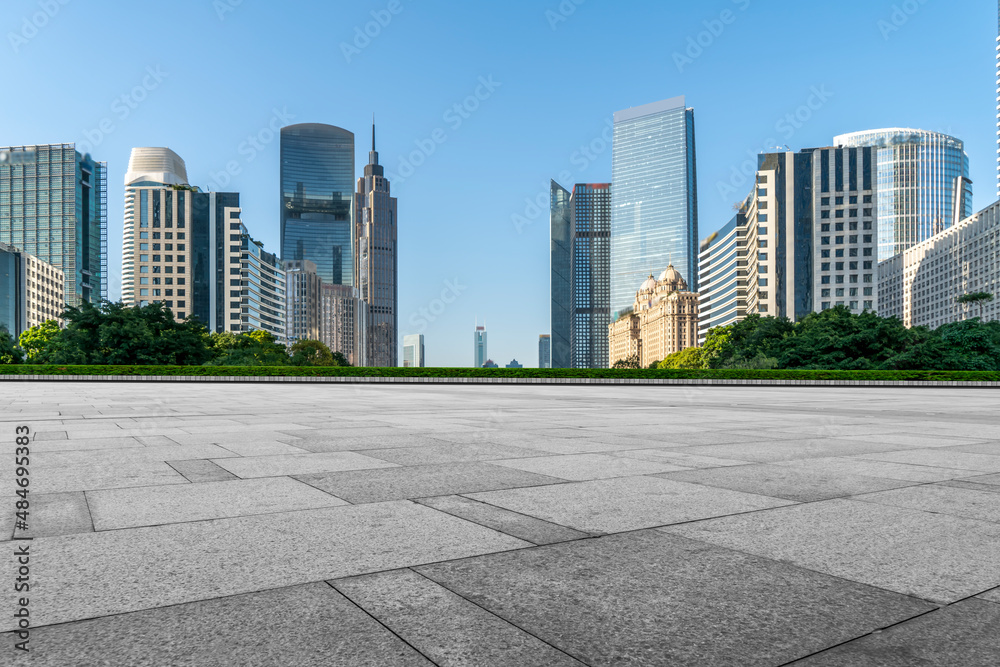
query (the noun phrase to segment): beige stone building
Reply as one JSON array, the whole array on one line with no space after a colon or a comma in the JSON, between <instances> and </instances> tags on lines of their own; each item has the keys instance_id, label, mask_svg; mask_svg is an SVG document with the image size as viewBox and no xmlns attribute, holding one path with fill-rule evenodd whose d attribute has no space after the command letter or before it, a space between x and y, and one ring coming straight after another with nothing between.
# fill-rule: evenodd
<instances>
[{"instance_id":1,"label":"beige stone building","mask_svg":"<svg viewBox=\"0 0 1000 667\"><path fill-rule=\"evenodd\" d=\"M652 275L639 287L631 313L627 312L609 326L609 365L613 367L616 362L634 355L638 357L640 366L644 368L674 353L698 344L698 294L688 291L688 287L678 271L671 265L657 279Z\"/></svg>"}]
</instances>

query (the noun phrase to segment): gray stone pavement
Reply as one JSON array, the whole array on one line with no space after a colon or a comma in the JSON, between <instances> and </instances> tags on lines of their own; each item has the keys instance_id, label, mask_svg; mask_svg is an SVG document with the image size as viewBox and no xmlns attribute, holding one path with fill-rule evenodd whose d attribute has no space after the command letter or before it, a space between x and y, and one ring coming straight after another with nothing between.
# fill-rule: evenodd
<instances>
[{"instance_id":1,"label":"gray stone pavement","mask_svg":"<svg viewBox=\"0 0 1000 667\"><path fill-rule=\"evenodd\" d=\"M0 665L618 665L989 666L1000 664L1000 401L995 391L963 388L481 385L0 382L0 591ZM32 429L28 531L14 530L14 427ZM30 654L15 651L15 547L30 544Z\"/></svg>"}]
</instances>

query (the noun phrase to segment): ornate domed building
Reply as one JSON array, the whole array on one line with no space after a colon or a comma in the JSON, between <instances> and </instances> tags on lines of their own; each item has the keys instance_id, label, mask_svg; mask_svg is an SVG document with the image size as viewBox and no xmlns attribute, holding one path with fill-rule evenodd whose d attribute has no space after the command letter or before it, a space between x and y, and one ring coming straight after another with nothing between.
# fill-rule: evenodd
<instances>
[{"instance_id":1,"label":"ornate domed building","mask_svg":"<svg viewBox=\"0 0 1000 667\"><path fill-rule=\"evenodd\" d=\"M697 345L698 313L698 294L688 291L687 283L676 269L671 265L656 279L652 274L642 284L637 292L632 309L623 313L609 327L609 366L635 355L639 360L640 366L644 368L674 353Z\"/></svg>"}]
</instances>

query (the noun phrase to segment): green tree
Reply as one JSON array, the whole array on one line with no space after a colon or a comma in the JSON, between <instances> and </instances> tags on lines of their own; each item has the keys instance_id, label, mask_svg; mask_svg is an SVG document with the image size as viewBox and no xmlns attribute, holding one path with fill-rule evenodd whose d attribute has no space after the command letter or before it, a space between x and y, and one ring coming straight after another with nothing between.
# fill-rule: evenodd
<instances>
[{"instance_id":1,"label":"green tree","mask_svg":"<svg viewBox=\"0 0 1000 667\"><path fill-rule=\"evenodd\" d=\"M19 364L23 359L22 352L16 345L13 337L4 326L0 325L0 364Z\"/></svg>"},{"instance_id":2,"label":"green tree","mask_svg":"<svg viewBox=\"0 0 1000 667\"><path fill-rule=\"evenodd\" d=\"M742 368L758 357L770 359L777 358L777 349L784 340L793 334L795 326L786 318L762 317L758 314L752 314L735 324L711 329L708 333L703 347L703 362L705 368Z\"/></svg>"},{"instance_id":3,"label":"green tree","mask_svg":"<svg viewBox=\"0 0 1000 667\"><path fill-rule=\"evenodd\" d=\"M285 346L281 345L269 331L255 330L247 333L235 334L230 332L213 333L208 336L209 346L212 356L207 365L220 366L286 366L292 363Z\"/></svg>"},{"instance_id":4,"label":"green tree","mask_svg":"<svg viewBox=\"0 0 1000 667\"><path fill-rule=\"evenodd\" d=\"M704 358L702 348L690 347L667 356L664 360L659 363L658 368L663 369L700 369L704 367Z\"/></svg>"},{"instance_id":5,"label":"green tree","mask_svg":"<svg viewBox=\"0 0 1000 667\"><path fill-rule=\"evenodd\" d=\"M347 359L342 352L338 351L332 352L333 361L332 365L338 367L351 367L352 365Z\"/></svg>"},{"instance_id":6,"label":"green tree","mask_svg":"<svg viewBox=\"0 0 1000 667\"><path fill-rule=\"evenodd\" d=\"M994 294L987 292L977 292L963 295L957 299L958 303L963 304L967 304L978 305L979 309L979 317L982 318L983 314L984 304L994 300Z\"/></svg>"},{"instance_id":7,"label":"green tree","mask_svg":"<svg viewBox=\"0 0 1000 667\"><path fill-rule=\"evenodd\" d=\"M783 337L772 349L779 368L844 370L863 370L877 368L918 340L918 333L905 328L901 321L895 318L882 318L869 311L856 315L843 305L817 313L811 313L794 325L791 335Z\"/></svg>"},{"instance_id":8,"label":"green tree","mask_svg":"<svg viewBox=\"0 0 1000 667\"><path fill-rule=\"evenodd\" d=\"M333 355L327 346L323 342L312 340L298 340L290 347L291 359L292 365L301 366L333 366Z\"/></svg>"},{"instance_id":9,"label":"green tree","mask_svg":"<svg viewBox=\"0 0 1000 667\"><path fill-rule=\"evenodd\" d=\"M53 346L60 333L60 328L56 320L48 320L22 332L19 337L19 345L26 355L28 363L39 363Z\"/></svg>"},{"instance_id":10,"label":"green tree","mask_svg":"<svg viewBox=\"0 0 1000 667\"><path fill-rule=\"evenodd\" d=\"M621 359L615 362L612 368L617 369L640 369L640 361L637 353L629 356L625 359Z\"/></svg>"}]
</instances>

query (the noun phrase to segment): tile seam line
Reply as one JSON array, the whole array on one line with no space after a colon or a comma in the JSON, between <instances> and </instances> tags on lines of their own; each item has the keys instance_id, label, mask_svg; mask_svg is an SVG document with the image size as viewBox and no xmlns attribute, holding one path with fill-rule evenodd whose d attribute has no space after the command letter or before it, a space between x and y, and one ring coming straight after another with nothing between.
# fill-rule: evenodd
<instances>
[{"instance_id":1,"label":"tile seam line","mask_svg":"<svg viewBox=\"0 0 1000 667\"><path fill-rule=\"evenodd\" d=\"M463 516L420 502L421 499L410 499L411 502L458 519L497 533L525 542L533 547L545 546L550 543L538 543L533 541L501 530L478 522L470 518ZM588 535L584 535L584 536L575 540L563 540L566 541L576 541L580 539L586 539L592 536ZM521 516L534 519L538 521L544 521L530 516L521 514ZM558 524L552 524L549 522L544 522L557 527L560 525ZM425 499L431 499L436 497L432 496ZM436 496L439 497L448 497L446 496ZM500 510L505 508L496 508ZM461 498L465 496L457 496ZM474 499L466 499L470 501Z\"/></svg>"}]
</instances>

